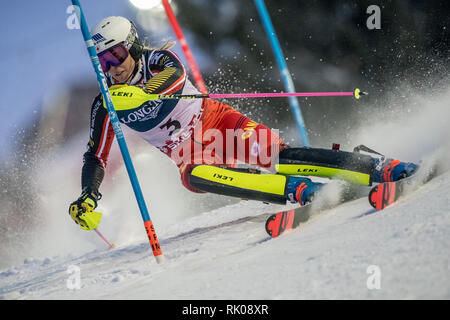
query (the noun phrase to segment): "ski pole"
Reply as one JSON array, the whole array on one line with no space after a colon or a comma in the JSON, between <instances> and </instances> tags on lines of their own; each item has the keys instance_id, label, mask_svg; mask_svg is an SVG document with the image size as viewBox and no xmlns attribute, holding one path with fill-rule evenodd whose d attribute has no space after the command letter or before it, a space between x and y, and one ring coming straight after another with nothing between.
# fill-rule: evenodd
<instances>
[{"instance_id":1,"label":"ski pole","mask_svg":"<svg viewBox=\"0 0 450 320\"><path fill-rule=\"evenodd\" d=\"M149 215L142 192L137 177L120 124L117 114L115 110L107 84L106 79L101 67L91 35L88 29L86 20L80 4L78 0L72 0L72 3L76 9L77 14L84 40L94 69L97 75L97 78L103 98L106 103L107 109L114 132L127 170L136 198L139 207L150 244L156 260L159 263L163 261L163 257L162 253L152 220Z\"/></svg>"},{"instance_id":2,"label":"ski pole","mask_svg":"<svg viewBox=\"0 0 450 320\"><path fill-rule=\"evenodd\" d=\"M178 23L175 15L168 0L162 0L162 3L169 21L180 43L182 49L186 58L193 75L195 81L200 92L201 92L205 95L208 91L198 67L194 59L190 49L180 27Z\"/></svg>"},{"instance_id":3,"label":"ski pole","mask_svg":"<svg viewBox=\"0 0 450 320\"><path fill-rule=\"evenodd\" d=\"M265 30L268 36L283 79L284 84L286 91L291 93L295 92L293 81L289 71L284 57L277 37L272 23L263 0L255 0L255 4L261 17L263 24ZM295 95L291 95L293 96L288 96L292 112L304 146L309 147L309 142L306 130L299 103Z\"/></svg>"},{"instance_id":4,"label":"ski pole","mask_svg":"<svg viewBox=\"0 0 450 320\"><path fill-rule=\"evenodd\" d=\"M283 93L240 93L218 94L195 94L191 95L175 94L163 95L165 94L149 94L148 96L149 100L172 99L191 99L210 98L215 99L238 98L264 98L285 97L289 97L293 96L298 97L321 97L352 96L356 99L358 99L363 95L367 95L367 93L359 90L361 89L356 89L352 92L305 92Z\"/></svg>"},{"instance_id":5,"label":"ski pole","mask_svg":"<svg viewBox=\"0 0 450 320\"><path fill-rule=\"evenodd\" d=\"M98 229L97 227L95 230L94 228L94 230L101 239L105 241L105 242L111 249L116 247L115 246L114 244L109 242Z\"/></svg>"}]
</instances>

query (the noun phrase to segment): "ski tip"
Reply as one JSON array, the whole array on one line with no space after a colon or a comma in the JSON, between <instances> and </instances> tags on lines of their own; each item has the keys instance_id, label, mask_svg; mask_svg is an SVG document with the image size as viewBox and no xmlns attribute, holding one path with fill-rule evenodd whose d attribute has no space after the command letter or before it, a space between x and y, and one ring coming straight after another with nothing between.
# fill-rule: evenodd
<instances>
[{"instance_id":1,"label":"ski tip","mask_svg":"<svg viewBox=\"0 0 450 320\"><path fill-rule=\"evenodd\" d=\"M378 186L378 185L376 186L370 190L368 197L369 202L372 207L376 209L377 200Z\"/></svg>"},{"instance_id":2,"label":"ski tip","mask_svg":"<svg viewBox=\"0 0 450 320\"><path fill-rule=\"evenodd\" d=\"M377 210L382 210L393 203L394 203L397 198L396 189L396 182L385 182L380 184L376 186L370 191L368 196L370 205Z\"/></svg>"},{"instance_id":3,"label":"ski tip","mask_svg":"<svg viewBox=\"0 0 450 320\"><path fill-rule=\"evenodd\" d=\"M294 210L289 210L285 211L282 211L272 215L266 220L265 228L267 233L273 238L275 238L279 236L286 231L292 229L293 227L295 212Z\"/></svg>"},{"instance_id":4,"label":"ski tip","mask_svg":"<svg viewBox=\"0 0 450 320\"><path fill-rule=\"evenodd\" d=\"M269 236L273 237L277 237L279 235L273 233L274 229L275 222L274 221L276 218L276 214L273 214L266 220L265 229Z\"/></svg>"}]
</instances>

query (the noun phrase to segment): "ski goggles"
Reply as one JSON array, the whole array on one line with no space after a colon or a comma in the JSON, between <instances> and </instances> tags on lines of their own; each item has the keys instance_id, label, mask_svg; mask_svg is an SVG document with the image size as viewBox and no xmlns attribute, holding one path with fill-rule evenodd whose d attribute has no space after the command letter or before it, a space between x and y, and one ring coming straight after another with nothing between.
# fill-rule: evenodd
<instances>
[{"instance_id":1,"label":"ski goggles","mask_svg":"<svg viewBox=\"0 0 450 320\"><path fill-rule=\"evenodd\" d=\"M104 72L108 72L111 66L118 66L122 64L126 59L129 55L129 51L128 50L123 43L120 43L98 54L98 57L102 68Z\"/></svg>"}]
</instances>

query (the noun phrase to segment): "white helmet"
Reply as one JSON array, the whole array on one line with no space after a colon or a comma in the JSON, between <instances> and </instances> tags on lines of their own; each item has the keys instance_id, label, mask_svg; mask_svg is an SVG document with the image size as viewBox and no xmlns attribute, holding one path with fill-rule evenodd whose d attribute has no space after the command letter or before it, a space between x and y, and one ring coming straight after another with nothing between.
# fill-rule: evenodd
<instances>
[{"instance_id":1,"label":"white helmet","mask_svg":"<svg viewBox=\"0 0 450 320\"><path fill-rule=\"evenodd\" d=\"M111 16L102 20L95 26L91 30L92 37L97 53L100 53L118 44L123 42L128 49L133 59L137 61L141 57L143 50L143 46L139 40L137 30L134 24L126 18L118 16Z\"/></svg>"}]
</instances>

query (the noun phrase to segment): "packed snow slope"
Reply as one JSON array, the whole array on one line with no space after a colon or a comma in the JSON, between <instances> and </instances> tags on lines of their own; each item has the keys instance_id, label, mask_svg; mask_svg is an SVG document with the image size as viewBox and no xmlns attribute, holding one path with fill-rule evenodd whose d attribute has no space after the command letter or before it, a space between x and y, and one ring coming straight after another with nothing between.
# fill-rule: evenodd
<instances>
[{"instance_id":1,"label":"packed snow slope","mask_svg":"<svg viewBox=\"0 0 450 320\"><path fill-rule=\"evenodd\" d=\"M160 234L162 248L167 259L163 264L157 264L147 243L123 245L111 250L101 248L79 256L69 255L27 260L22 264L0 272L0 294L5 299L348 299L387 299L394 298L407 299L450 298L449 262L450 198L450 172L440 176L386 210L379 212L370 209L366 199L355 200L313 217L299 228L275 239L270 239L264 230L264 220L254 216L268 208L263 204L248 202L235 204L197 216L175 224ZM67 284L73 274L73 266L79 267L81 288L72 290ZM366 285L372 275L370 266L377 266L380 276L378 289Z\"/></svg>"},{"instance_id":2,"label":"packed snow slope","mask_svg":"<svg viewBox=\"0 0 450 320\"><path fill-rule=\"evenodd\" d=\"M449 108L450 92L447 87L434 94L387 101L392 107L391 112L355 131L347 133L348 141L341 141L346 150L355 145L364 144L395 158L417 162L422 159L424 167L436 162L447 167L445 172L381 212L374 211L364 197L316 214L298 228L272 240L264 231L265 216L261 213L272 211L281 207L250 201L224 203L219 209L220 196L192 194L183 189L175 166L160 153L146 146L135 147L133 135L127 135L134 164L149 207L166 261L158 265L153 257L130 185L116 145L111 153L98 210L105 213L99 229L118 247L110 250L94 232L83 231L72 222L67 213L68 204L78 197L81 162L86 136L76 137L63 149L36 168L35 181L40 184L39 192L42 208L36 212L42 223L36 226L32 242L27 242L18 235L16 242L22 246L1 248L7 260L1 261L0 278L0 297L4 299L395 299L450 299L449 249L450 245L450 187ZM317 205L324 199L333 199L342 184L332 180L321 196L316 197ZM205 200L216 205L216 209L205 209ZM362 104L362 110L371 108Z\"/></svg>"}]
</instances>

